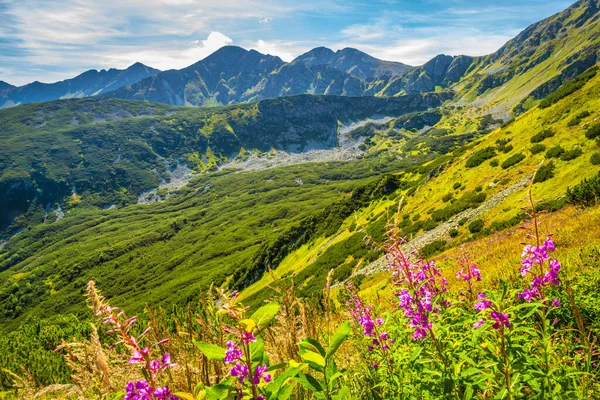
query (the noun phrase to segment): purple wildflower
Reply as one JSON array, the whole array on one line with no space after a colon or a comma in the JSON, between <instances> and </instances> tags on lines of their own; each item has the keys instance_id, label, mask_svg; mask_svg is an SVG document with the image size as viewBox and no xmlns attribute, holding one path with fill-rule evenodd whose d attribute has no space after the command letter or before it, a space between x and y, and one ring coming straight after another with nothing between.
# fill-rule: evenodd
<instances>
[{"instance_id":1,"label":"purple wildflower","mask_svg":"<svg viewBox=\"0 0 600 400\"><path fill-rule=\"evenodd\" d=\"M503 313L495 311L492 311L490 315L495 322L493 326L494 329L500 329L500 327L504 326L508 328L510 328L511 324L510 323L507 315Z\"/></svg>"},{"instance_id":2,"label":"purple wildflower","mask_svg":"<svg viewBox=\"0 0 600 400\"><path fill-rule=\"evenodd\" d=\"M477 328L484 324L485 321L482 319L480 319L472 325L474 326L472 327Z\"/></svg>"},{"instance_id":3,"label":"purple wildflower","mask_svg":"<svg viewBox=\"0 0 600 400\"><path fill-rule=\"evenodd\" d=\"M147 381L143 380L138 380L135 384L132 382L128 382L126 386L126 393L123 400L148 400L152 399L152 392Z\"/></svg>"},{"instance_id":4,"label":"purple wildflower","mask_svg":"<svg viewBox=\"0 0 600 400\"><path fill-rule=\"evenodd\" d=\"M548 237L540 246L536 246L529 244L525 245L522 253L521 270L521 274L524 278L528 274L533 273L534 275L530 285L532 289L526 289L517 296L528 302L538 299L542 299L543 295L543 290L546 286L551 285L556 286L560 285L559 274L561 267L557 259L550 259L549 253L554 252L555 248L554 242ZM543 266L548 262L547 268Z\"/></svg>"},{"instance_id":5,"label":"purple wildflower","mask_svg":"<svg viewBox=\"0 0 600 400\"><path fill-rule=\"evenodd\" d=\"M482 300L474 305L474 309L478 311L482 311L488 308L492 307L492 302L489 300Z\"/></svg>"},{"instance_id":6,"label":"purple wildflower","mask_svg":"<svg viewBox=\"0 0 600 400\"><path fill-rule=\"evenodd\" d=\"M560 307L561 305L560 306L560 301L558 299L554 299L552 302L552 306L555 307Z\"/></svg>"},{"instance_id":7,"label":"purple wildflower","mask_svg":"<svg viewBox=\"0 0 600 400\"><path fill-rule=\"evenodd\" d=\"M251 342L256 342L257 339L255 337L252 332L242 332L241 342L244 344L248 344Z\"/></svg>"},{"instance_id":8,"label":"purple wildflower","mask_svg":"<svg viewBox=\"0 0 600 400\"><path fill-rule=\"evenodd\" d=\"M271 380L271 375L267 373L266 373L268 369L266 365L264 364L261 366L256 366L255 372L253 378L253 383L256 384L256 385L260 383L261 379L266 383L269 383Z\"/></svg>"},{"instance_id":9,"label":"purple wildflower","mask_svg":"<svg viewBox=\"0 0 600 400\"><path fill-rule=\"evenodd\" d=\"M227 349L225 353L224 363L229 364L243 359L243 353L241 349L236 345L234 341L231 340L227 342Z\"/></svg>"},{"instance_id":10,"label":"purple wildflower","mask_svg":"<svg viewBox=\"0 0 600 400\"><path fill-rule=\"evenodd\" d=\"M432 326L429 318L430 314L438 312L440 307L446 304L441 301L437 301L439 296L446 291L447 282L441 274L440 270L436 267L434 262L428 262L421 259L412 260L410 255L406 254L402 248L406 238L398 238L391 235L385 248L389 268L395 281L395 286L402 287L397 293L399 307L404 311L405 317L409 322L409 326L414 329L413 340L423 340Z\"/></svg>"},{"instance_id":11,"label":"purple wildflower","mask_svg":"<svg viewBox=\"0 0 600 400\"><path fill-rule=\"evenodd\" d=\"M231 376L237 377L240 383L244 382L245 378L249 376L249 369L247 365L239 362L236 362L235 367L231 368L230 372Z\"/></svg>"},{"instance_id":12,"label":"purple wildflower","mask_svg":"<svg viewBox=\"0 0 600 400\"><path fill-rule=\"evenodd\" d=\"M167 387L169 386L165 386L161 388L157 388L154 392L154 397L155 399L168 400L176 400L180 399L176 396L172 394L174 393Z\"/></svg>"}]
</instances>

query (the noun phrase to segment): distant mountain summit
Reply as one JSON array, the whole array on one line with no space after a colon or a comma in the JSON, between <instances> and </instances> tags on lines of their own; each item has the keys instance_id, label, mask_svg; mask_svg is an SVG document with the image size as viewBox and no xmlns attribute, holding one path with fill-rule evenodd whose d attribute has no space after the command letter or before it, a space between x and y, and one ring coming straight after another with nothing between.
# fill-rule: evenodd
<instances>
[{"instance_id":1,"label":"distant mountain summit","mask_svg":"<svg viewBox=\"0 0 600 400\"><path fill-rule=\"evenodd\" d=\"M6 90L7 90L15 88L15 86L8 83L4 81L0 81L0 92Z\"/></svg>"},{"instance_id":2,"label":"distant mountain summit","mask_svg":"<svg viewBox=\"0 0 600 400\"><path fill-rule=\"evenodd\" d=\"M324 47L318 47L297 57L295 61L302 61L306 66L311 67L319 65L327 65L356 77L366 79L370 79L382 76L391 76L402 75L413 68L398 62L386 61L380 60L356 49L352 48L345 48L336 52Z\"/></svg>"},{"instance_id":3,"label":"distant mountain summit","mask_svg":"<svg viewBox=\"0 0 600 400\"><path fill-rule=\"evenodd\" d=\"M97 95L115 90L123 86L130 85L140 80L156 74L160 71L140 63L136 63L124 70L117 69L101 70L89 70L71 79L49 84L36 81L20 87L10 85L4 91L0 83L0 108L4 108L27 103L49 101L58 99L87 97Z\"/></svg>"},{"instance_id":4,"label":"distant mountain summit","mask_svg":"<svg viewBox=\"0 0 600 400\"><path fill-rule=\"evenodd\" d=\"M300 94L319 94L359 96L376 94L370 82L375 79L400 76L413 68L400 63L379 60L355 49L348 48L335 52L323 47L314 49L289 63L285 63L279 57L262 54L254 50L248 50L235 46L225 46L202 60L184 69L166 71L132 85L107 94L104 96L135 100L142 100L166 103L173 105L194 105L227 104L260 100L268 98Z\"/></svg>"}]
</instances>

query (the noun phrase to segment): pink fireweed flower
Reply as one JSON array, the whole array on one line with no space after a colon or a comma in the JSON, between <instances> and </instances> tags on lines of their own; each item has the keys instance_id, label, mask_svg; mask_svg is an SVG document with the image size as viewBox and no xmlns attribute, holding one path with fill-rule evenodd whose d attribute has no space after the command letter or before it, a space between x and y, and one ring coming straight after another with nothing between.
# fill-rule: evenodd
<instances>
[{"instance_id":1,"label":"pink fireweed flower","mask_svg":"<svg viewBox=\"0 0 600 400\"><path fill-rule=\"evenodd\" d=\"M227 348L225 354L224 362L227 364L242 360L243 356L243 353L241 349L236 345L234 341L231 340L227 342Z\"/></svg>"},{"instance_id":2,"label":"pink fireweed flower","mask_svg":"<svg viewBox=\"0 0 600 400\"><path fill-rule=\"evenodd\" d=\"M135 349L129 361L129 363L133 364L136 363L145 362L145 360L144 356L148 356L149 352L149 350L147 347L140 350Z\"/></svg>"},{"instance_id":3,"label":"pink fireweed flower","mask_svg":"<svg viewBox=\"0 0 600 400\"><path fill-rule=\"evenodd\" d=\"M161 367L160 361L158 360L154 360L150 362L149 367L153 372L159 371Z\"/></svg>"},{"instance_id":4,"label":"pink fireweed flower","mask_svg":"<svg viewBox=\"0 0 600 400\"><path fill-rule=\"evenodd\" d=\"M155 399L166 400L178 400L179 398L173 394L173 392L167 387L169 386L164 386L156 389L153 394Z\"/></svg>"},{"instance_id":5,"label":"pink fireweed flower","mask_svg":"<svg viewBox=\"0 0 600 400\"><path fill-rule=\"evenodd\" d=\"M372 314L372 307L365 304L355 291L353 287L349 286L348 289L352 294L350 299L347 303L350 314L353 318L363 329L363 336L372 340L372 345L367 346L369 351L374 351L376 347L382 350L386 350L390 348L387 342L391 340L386 332L379 333L378 328L384 325L384 319L379 317L374 318Z\"/></svg>"},{"instance_id":6,"label":"pink fireweed flower","mask_svg":"<svg viewBox=\"0 0 600 400\"><path fill-rule=\"evenodd\" d=\"M266 365L264 364L261 366L256 366L255 372L253 378L253 383L257 385L261 382L261 378L265 383L269 383L271 380L271 375L267 373L266 373L268 369Z\"/></svg>"},{"instance_id":7,"label":"pink fireweed flower","mask_svg":"<svg viewBox=\"0 0 600 400\"><path fill-rule=\"evenodd\" d=\"M495 322L493 326L493 328L498 329L503 326L509 328L510 328L511 324L510 323L507 315L503 313L495 311L492 311L490 315Z\"/></svg>"},{"instance_id":8,"label":"pink fireweed flower","mask_svg":"<svg viewBox=\"0 0 600 400\"><path fill-rule=\"evenodd\" d=\"M245 378L249 377L249 369L247 365L239 362L236 362L235 367L231 368L230 372L231 376L236 377L237 377L240 383L244 382Z\"/></svg>"},{"instance_id":9,"label":"pink fireweed flower","mask_svg":"<svg viewBox=\"0 0 600 400\"><path fill-rule=\"evenodd\" d=\"M485 321L482 319L480 319L472 325L474 326L472 327L477 328L484 324Z\"/></svg>"},{"instance_id":10,"label":"pink fireweed flower","mask_svg":"<svg viewBox=\"0 0 600 400\"><path fill-rule=\"evenodd\" d=\"M536 299L539 295L539 291L535 288L533 289L526 289L521 293L518 294L518 297L528 302L529 303Z\"/></svg>"},{"instance_id":11,"label":"pink fireweed flower","mask_svg":"<svg viewBox=\"0 0 600 400\"><path fill-rule=\"evenodd\" d=\"M552 306L555 307L560 307L561 305L560 306L560 301L558 299L554 299L552 302Z\"/></svg>"},{"instance_id":12,"label":"pink fireweed flower","mask_svg":"<svg viewBox=\"0 0 600 400\"><path fill-rule=\"evenodd\" d=\"M241 342L244 344L248 344L251 342L256 342L257 339L256 338L253 334L252 332L242 332Z\"/></svg>"},{"instance_id":13,"label":"pink fireweed flower","mask_svg":"<svg viewBox=\"0 0 600 400\"><path fill-rule=\"evenodd\" d=\"M396 294L399 307L403 310L410 327L414 329L413 340L422 340L427 336L427 332L433 327L429 319L431 313L437 313L441 307L448 306L440 297L446 290L447 282L434 262L428 262L405 252L402 248L407 239L395 237L393 229L384 247L389 268L395 281L394 285L400 287Z\"/></svg>"},{"instance_id":14,"label":"pink fireweed flower","mask_svg":"<svg viewBox=\"0 0 600 400\"><path fill-rule=\"evenodd\" d=\"M489 300L482 300L474 305L474 309L478 311L482 311L492 306L492 302Z\"/></svg>"},{"instance_id":15,"label":"pink fireweed flower","mask_svg":"<svg viewBox=\"0 0 600 400\"><path fill-rule=\"evenodd\" d=\"M152 391L147 381L143 380L139 380L134 383L130 381L126 385L126 392L124 398L126 400L141 400L152 399Z\"/></svg>"},{"instance_id":16,"label":"pink fireweed flower","mask_svg":"<svg viewBox=\"0 0 600 400\"><path fill-rule=\"evenodd\" d=\"M561 266L557 259L550 259L549 253L555 252L555 244L549 236L540 246L536 246L529 244L525 245L522 254L521 268L520 272L523 277L529 274L534 274L530 285L532 289L525 289L517 296L521 299L530 302L536 299L542 299L543 295L543 289L547 286L556 286L560 285L559 274ZM534 218L534 223L538 222Z\"/></svg>"},{"instance_id":17,"label":"pink fireweed flower","mask_svg":"<svg viewBox=\"0 0 600 400\"><path fill-rule=\"evenodd\" d=\"M177 365L173 363L171 363L171 357L169 353L165 353L162 358L162 365L160 365L164 368L173 367Z\"/></svg>"}]
</instances>

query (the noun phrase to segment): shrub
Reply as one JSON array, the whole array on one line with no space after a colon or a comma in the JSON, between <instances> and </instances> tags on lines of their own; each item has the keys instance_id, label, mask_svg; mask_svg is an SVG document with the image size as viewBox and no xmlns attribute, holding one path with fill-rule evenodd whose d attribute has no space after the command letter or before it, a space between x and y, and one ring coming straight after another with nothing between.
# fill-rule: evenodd
<instances>
[{"instance_id":1,"label":"shrub","mask_svg":"<svg viewBox=\"0 0 600 400\"><path fill-rule=\"evenodd\" d=\"M549 129L545 129L538 133L534 135L530 138L531 143L538 143L542 141L547 138L555 136L555 132L552 129L548 128Z\"/></svg>"},{"instance_id":2,"label":"shrub","mask_svg":"<svg viewBox=\"0 0 600 400\"><path fill-rule=\"evenodd\" d=\"M500 164L499 163L497 159L492 159L490 162L490 166L495 167L496 167Z\"/></svg>"},{"instance_id":3,"label":"shrub","mask_svg":"<svg viewBox=\"0 0 600 400\"><path fill-rule=\"evenodd\" d=\"M521 153L518 153L513 155L504 161L501 165L502 169L506 169L520 162L525 159L525 155Z\"/></svg>"},{"instance_id":4,"label":"shrub","mask_svg":"<svg viewBox=\"0 0 600 400\"><path fill-rule=\"evenodd\" d=\"M574 159L577 158L583 154L583 151L579 148L578 147L564 152L559 158L563 161L569 161Z\"/></svg>"},{"instance_id":5,"label":"shrub","mask_svg":"<svg viewBox=\"0 0 600 400\"><path fill-rule=\"evenodd\" d=\"M565 151L560 145L557 145L553 147L546 152L546 158L557 158L561 156Z\"/></svg>"},{"instance_id":6,"label":"shrub","mask_svg":"<svg viewBox=\"0 0 600 400\"><path fill-rule=\"evenodd\" d=\"M590 157L590 163L593 165L600 165L600 152L594 152Z\"/></svg>"},{"instance_id":7,"label":"shrub","mask_svg":"<svg viewBox=\"0 0 600 400\"><path fill-rule=\"evenodd\" d=\"M513 139L511 138L507 138L505 139L500 139L496 140L497 150L502 152L505 153L509 153L513 148L514 147L508 143Z\"/></svg>"},{"instance_id":8,"label":"shrub","mask_svg":"<svg viewBox=\"0 0 600 400\"><path fill-rule=\"evenodd\" d=\"M598 124L593 125L588 128L587 129L585 133L585 137L591 140L600 137L600 123L596 123Z\"/></svg>"},{"instance_id":9,"label":"shrub","mask_svg":"<svg viewBox=\"0 0 600 400\"><path fill-rule=\"evenodd\" d=\"M484 222L480 219L478 219L471 222L468 227L469 231L474 234L479 232L483 229L484 225Z\"/></svg>"},{"instance_id":10,"label":"shrub","mask_svg":"<svg viewBox=\"0 0 600 400\"><path fill-rule=\"evenodd\" d=\"M530 147L529 151L530 151L532 155L538 154L546 150L546 146L540 143L537 143Z\"/></svg>"},{"instance_id":11,"label":"shrub","mask_svg":"<svg viewBox=\"0 0 600 400\"><path fill-rule=\"evenodd\" d=\"M453 228L448 231L450 237L453 238L457 237L459 233L458 229L454 228Z\"/></svg>"},{"instance_id":12,"label":"shrub","mask_svg":"<svg viewBox=\"0 0 600 400\"><path fill-rule=\"evenodd\" d=\"M549 107L562 99L567 96L573 93L581 88L591 79L596 75L598 68L594 66L583 72L575 78L567 81L561 85L558 89L551 93L547 96L540 102L539 107L543 109Z\"/></svg>"},{"instance_id":13,"label":"shrub","mask_svg":"<svg viewBox=\"0 0 600 400\"><path fill-rule=\"evenodd\" d=\"M459 226L463 226L468 220L465 216L464 218L461 218L458 222L458 224Z\"/></svg>"},{"instance_id":14,"label":"shrub","mask_svg":"<svg viewBox=\"0 0 600 400\"><path fill-rule=\"evenodd\" d=\"M478 185L475 189L474 188L475 192L479 193L480 192L484 189L483 188L481 185Z\"/></svg>"},{"instance_id":15,"label":"shrub","mask_svg":"<svg viewBox=\"0 0 600 400\"><path fill-rule=\"evenodd\" d=\"M446 241L442 240L436 240L424 246L421 250L421 252L424 256L429 257L444 250L446 245Z\"/></svg>"},{"instance_id":16,"label":"shrub","mask_svg":"<svg viewBox=\"0 0 600 400\"><path fill-rule=\"evenodd\" d=\"M572 204L577 204L585 206L590 206L596 204L600 198L600 172L598 174L590 178L586 178L572 188L567 188L567 201Z\"/></svg>"},{"instance_id":17,"label":"shrub","mask_svg":"<svg viewBox=\"0 0 600 400\"><path fill-rule=\"evenodd\" d=\"M453 195L452 193L448 193L442 197L442 201L444 202L448 202L452 200L453 199Z\"/></svg>"},{"instance_id":18,"label":"shrub","mask_svg":"<svg viewBox=\"0 0 600 400\"><path fill-rule=\"evenodd\" d=\"M544 164L540 167L539 168L535 174L534 178L533 183L537 183L544 182L554 177L554 172L555 166L551 161L550 163Z\"/></svg>"},{"instance_id":19,"label":"shrub","mask_svg":"<svg viewBox=\"0 0 600 400\"><path fill-rule=\"evenodd\" d=\"M497 154L495 148L490 146L477 151L468 159L466 163L466 167L469 168L475 167L481 164L485 161L492 158Z\"/></svg>"},{"instance_id":20,"label":"shrub","mask_svg":"<svg viewBox=\"0 0 600 400\"><path fill-rule=\"evenodd\" d=\"M461 187L461 183L459 182L455 182L453 185L453 189L455 190Z\"/></svg>"},{"instance_id":21,"label":"shrub","mask_svg":"<svg viewBox=\"0 0 600 400\"><path fill-rule=\"evenodd\" d=\"M568 127L570 127L578 125L582 119L587 117L591 114L587 111L588 110L581 112L574 117L570 120L568 121L567 126Z\"/></svg>"}]
</instances>

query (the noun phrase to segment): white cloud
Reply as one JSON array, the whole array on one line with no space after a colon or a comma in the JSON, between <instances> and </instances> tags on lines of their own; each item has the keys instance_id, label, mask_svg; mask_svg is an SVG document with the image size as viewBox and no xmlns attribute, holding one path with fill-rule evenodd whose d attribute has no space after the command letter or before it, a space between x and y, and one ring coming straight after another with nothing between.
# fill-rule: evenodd
<instances>
[{"instance_id":1,"label":"white cloud","mask_svg":"<svg viewBox=\"0 0 600 400\"><path fill-rule=\"evenodd\" d=\"M233 44L233 40L221 32L212 31L205 40L195 40L189 43L187 47L180 48L167 46L159 48L152 47L139 51L135 51L127 53L118 53L106 56L110 65L116 65L120 67L125 67L138 61L151 66L162 70L173 69L180 69L188 66L206 57L222 47Z\"/></svg>"},{"instance_id":2,"label":"white cloud","mask_svg":"<svg viewBox=\"0 0 600 400\"><path fill-rule=\"evenodd\" d=\"M274 19L271 17L260 17L259 19L259 23L268 23L272 21Z\"/></svg>"},{"instance_id":3,"label":"white cloud","mask_svg":"<svg viewBox=\"0 0 600 400\"><path fill-rule=\"evenodd\" d=\"M310 44L305 42L294 41L272 40L267 41L260 39L255 42L246 42L242 44L245 47L252 49L264 54L274 55L280 57L283 61L290 62L299 55L309 50L314 47L314 43Z\"/></svg>"}]
</instances>

